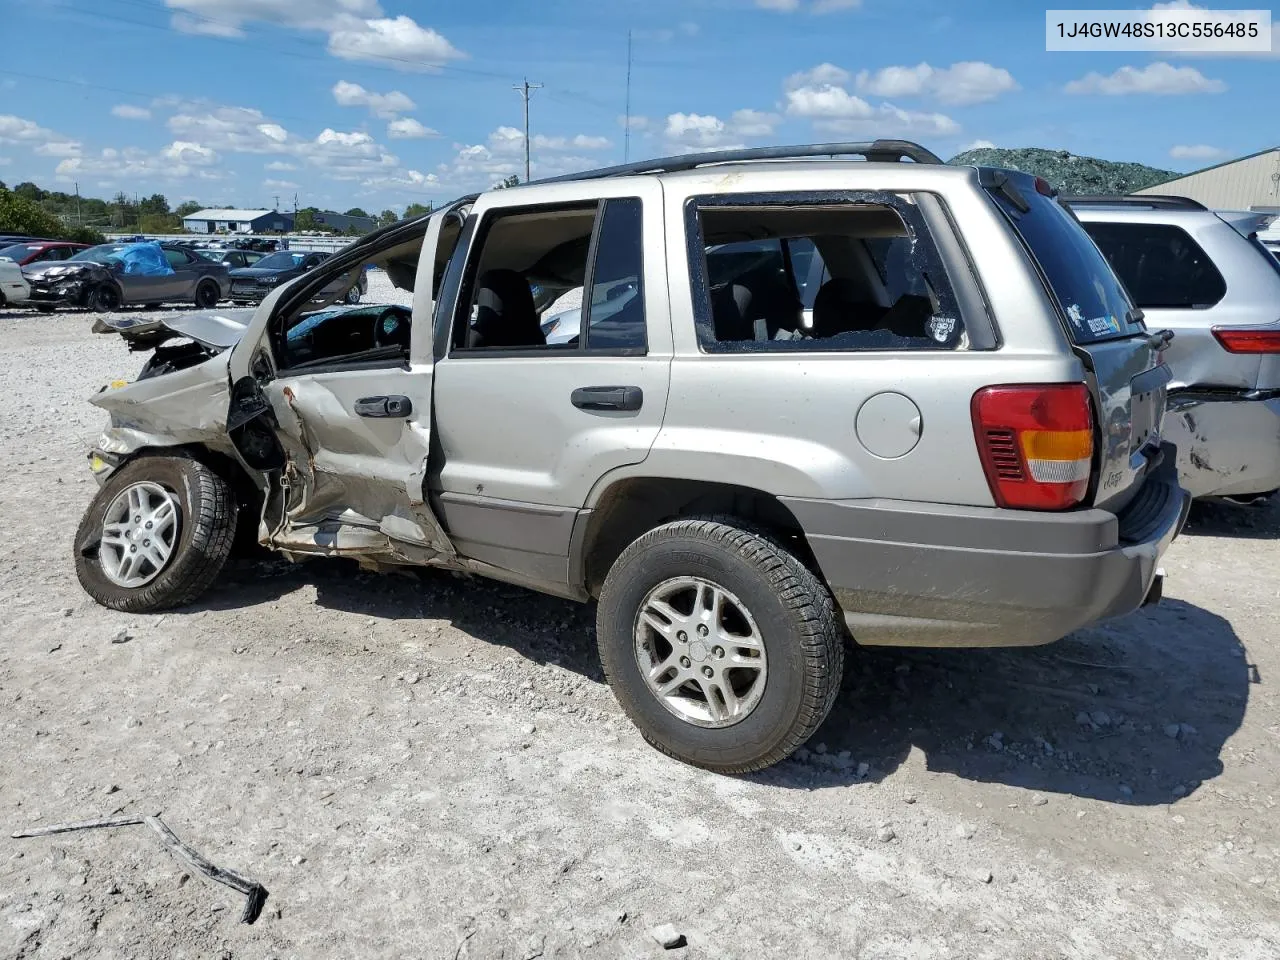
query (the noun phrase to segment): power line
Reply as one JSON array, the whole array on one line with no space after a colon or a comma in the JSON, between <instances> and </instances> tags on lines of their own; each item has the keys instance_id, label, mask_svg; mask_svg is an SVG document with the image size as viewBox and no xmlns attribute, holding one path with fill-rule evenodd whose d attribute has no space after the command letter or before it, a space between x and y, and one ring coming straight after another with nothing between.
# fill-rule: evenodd
<instances>
[{"instance_id":1,"label":"power line","mask_svg":"<svg viewBox=\"0 0 1280 960\"><path fill-rule=\"evenodd\" d=\"M513 87L522 97L523 102L524 124L525 179L525 184L531 181L530 128L530 120L529 107L531 92L536 89L540 89L544 86L539 83L532 84L525 78L522 84Z\"/></svg>"}]
</instances>

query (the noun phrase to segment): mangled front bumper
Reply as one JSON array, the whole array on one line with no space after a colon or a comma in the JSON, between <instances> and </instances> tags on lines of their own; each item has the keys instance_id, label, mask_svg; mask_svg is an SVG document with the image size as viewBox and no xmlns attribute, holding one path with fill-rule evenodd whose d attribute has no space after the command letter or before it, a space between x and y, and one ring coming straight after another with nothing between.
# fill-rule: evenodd
<instances>
[{"instance_id":1,"label":"mangled front bumper","mask_svg":"<svg viewBox=\"0 0 1280 960\"><path fill-rule=\"evenodd\" d=\"M130 382L115 380L90 398L90 402L108 412L110 420L98 442L88 455L91 470L100 484L119 468L139 453L183 447L203 447L235 458L235 451L225 430L228 408L227 353L221 353L200 364L164 375Z\"/></svg>"}]
</instances>

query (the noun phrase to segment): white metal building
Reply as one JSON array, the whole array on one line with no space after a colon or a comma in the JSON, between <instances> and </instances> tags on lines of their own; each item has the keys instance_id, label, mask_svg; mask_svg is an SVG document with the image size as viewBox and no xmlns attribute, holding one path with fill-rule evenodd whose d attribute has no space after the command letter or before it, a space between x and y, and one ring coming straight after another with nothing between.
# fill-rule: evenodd
<instances>
[{"instance_id":1,"label":"white metal building","mask_svg":"<svg viewBox=\"0 0 1280 960\"><path fill-rule=\"evenodd\" d=\"M1280 213L1280 147L1274 147L1245 157L1219 164L1137 191L1136 194L1163 194L1189 197L1211 209L1272 211Z\"/></svg>"},{"instance_id":2,"label":"white metal building","mask_svg":"<svg viewBox=\"0 0 1280 960\"><path fill-rule=\"evenodd\" d=\"M183 218L184 230L195 233L233 233L286 232L293 229L293 215L269 210L207 209L192 214Z\"/></svg>"}]
</instances>

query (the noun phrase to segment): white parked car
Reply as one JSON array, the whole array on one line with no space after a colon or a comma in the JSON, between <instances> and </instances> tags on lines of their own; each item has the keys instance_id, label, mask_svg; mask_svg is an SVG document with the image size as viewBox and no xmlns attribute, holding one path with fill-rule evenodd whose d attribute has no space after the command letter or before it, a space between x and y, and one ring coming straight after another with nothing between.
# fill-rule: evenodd
<instances>
[{"instance_id":1,"label":"white parked car","mask_svg":"<svg viewBox=\"0 0 1280 960\"><path fill-rule=\"evenodd\" d=\"M22 303L28 300L30 296L30 287L18 264L10 260L0 259L0 307L10 304Z\"/></svg>"}]
</instances>

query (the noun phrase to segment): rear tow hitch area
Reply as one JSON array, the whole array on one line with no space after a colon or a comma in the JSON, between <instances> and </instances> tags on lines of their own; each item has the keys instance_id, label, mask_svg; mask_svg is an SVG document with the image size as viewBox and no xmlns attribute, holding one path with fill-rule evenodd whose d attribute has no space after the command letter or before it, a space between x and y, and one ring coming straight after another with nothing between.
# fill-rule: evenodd
<instances>
[{"instance_id":1,"label":"rear tow hitch area","mask_svg":"<svg viewBox=\"0 0 1280 960\"><path fill-rule=\"evenodd\" d=\"M1163 585L1165 577L1165 572L1162 567L1156 571L1155 577L1142 604L1143 608L1159 604L1162 599L1163 593Z\"/></svg>"}]
</instances>

